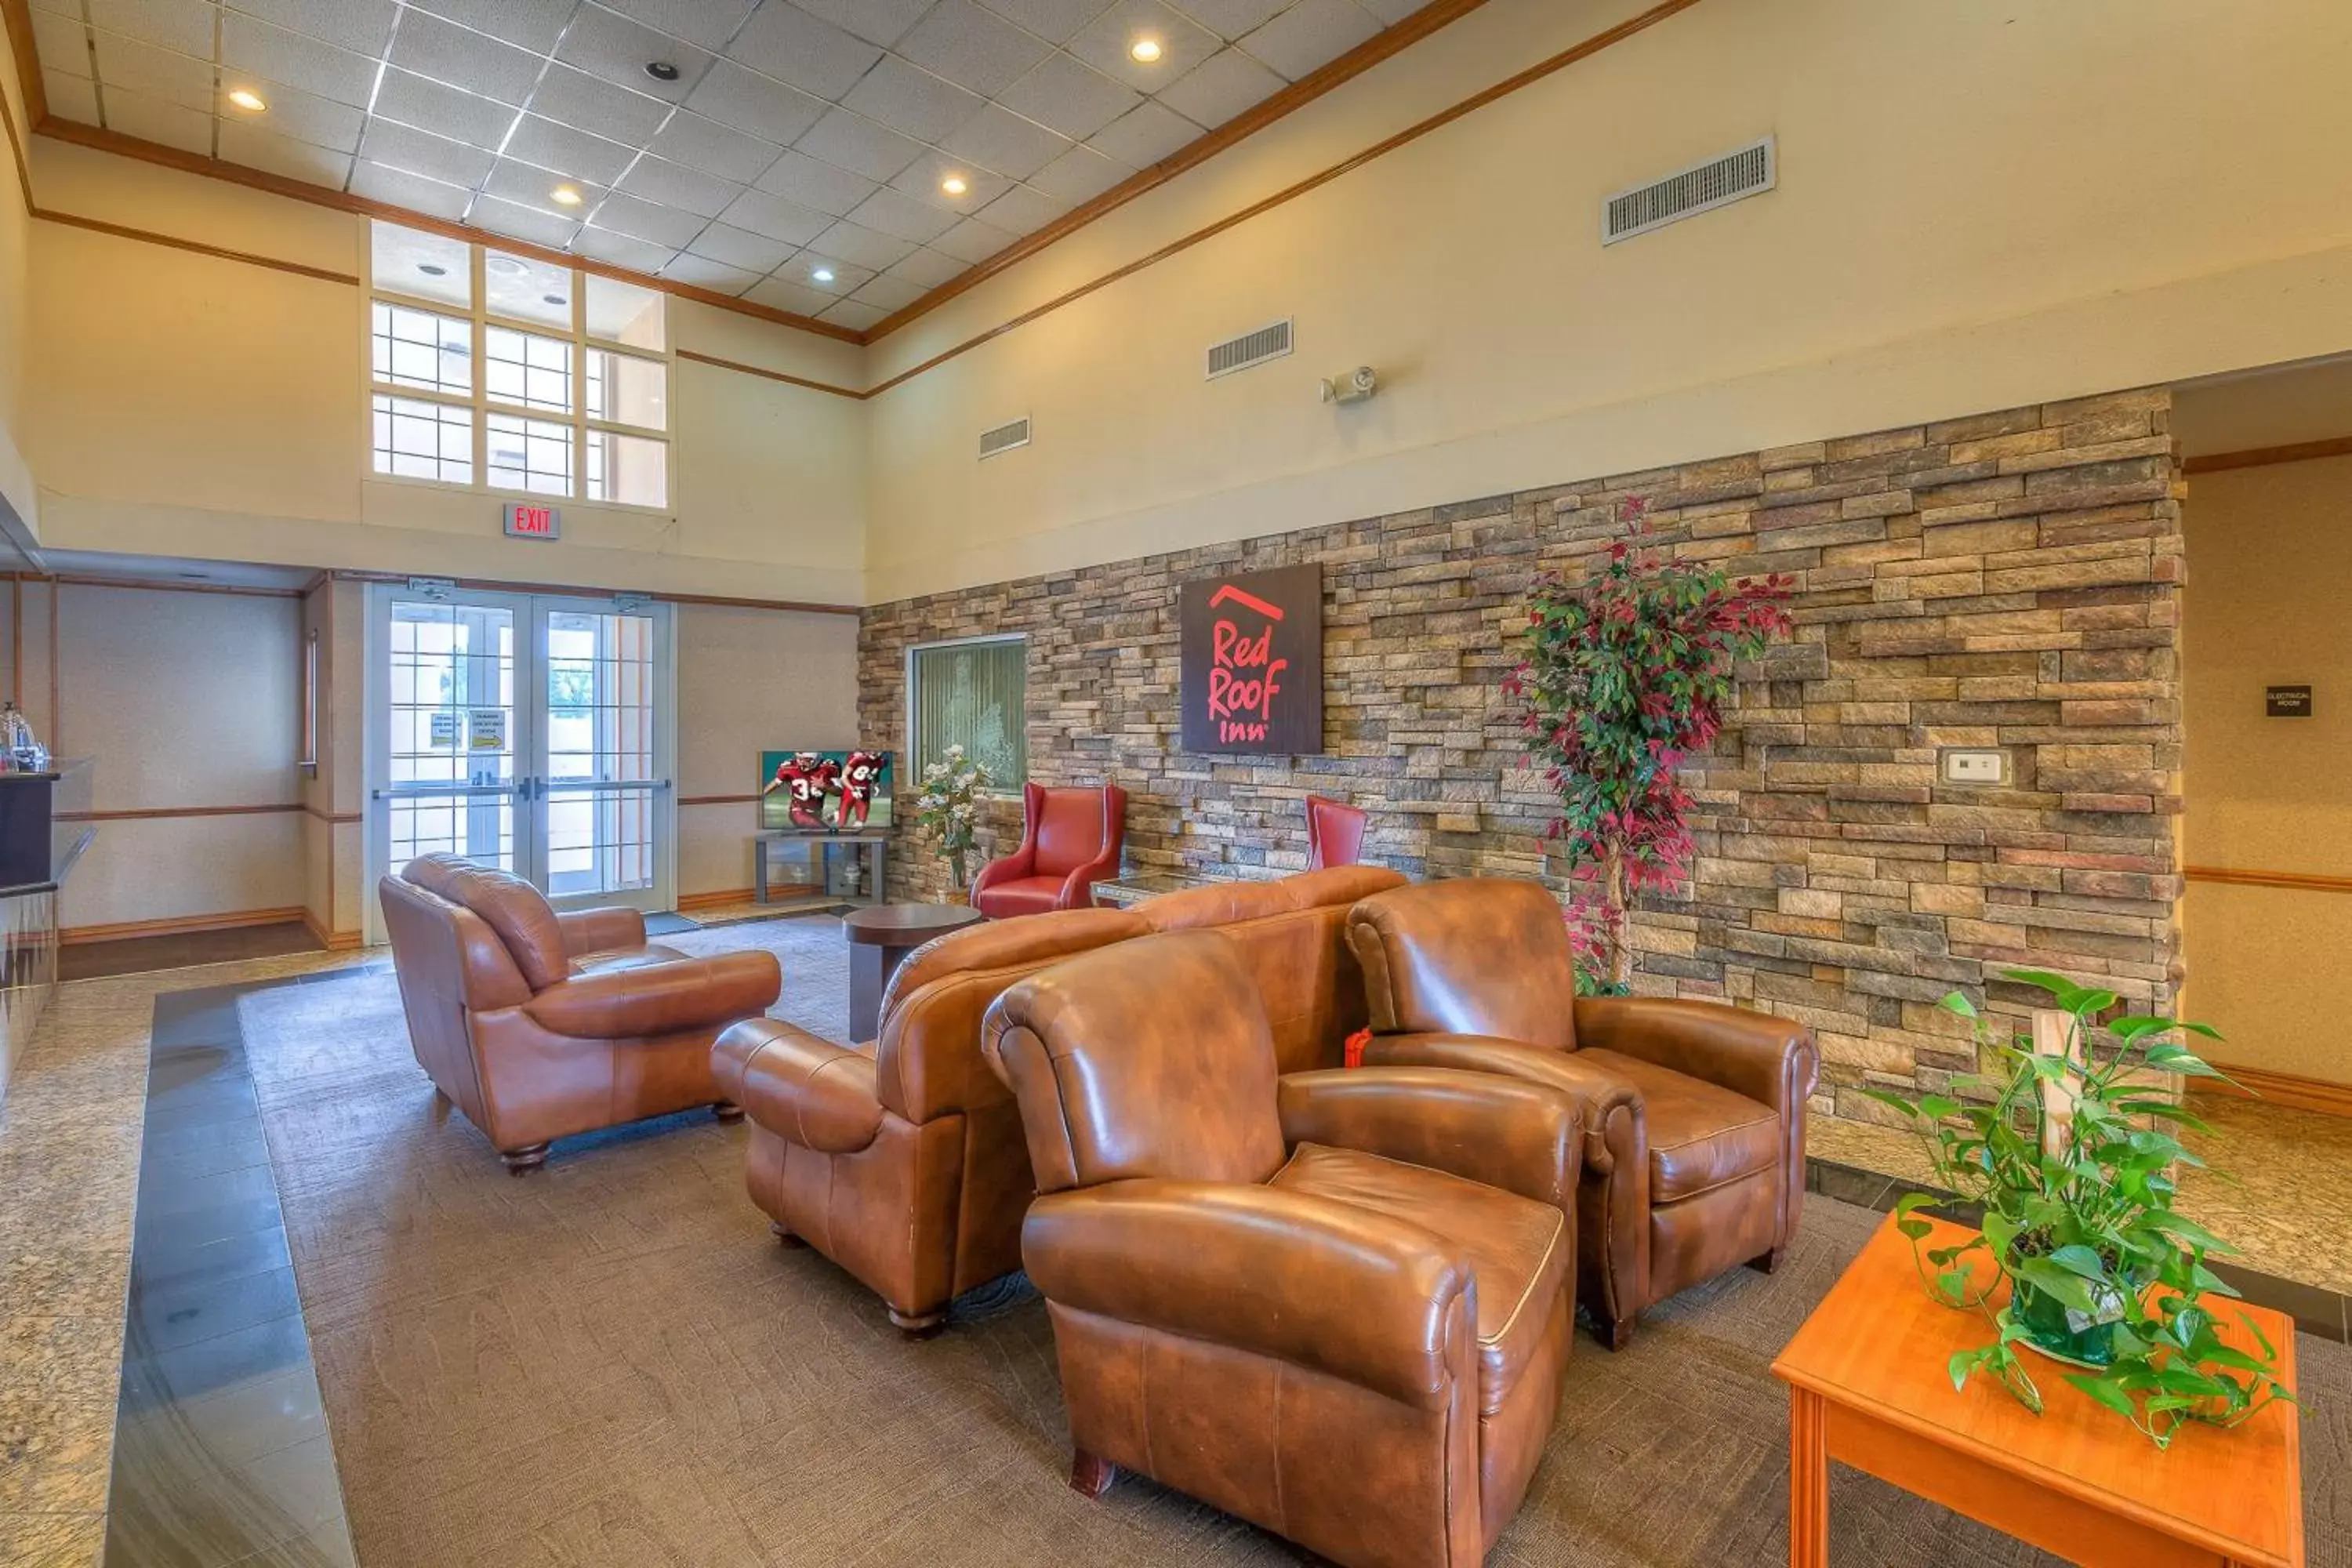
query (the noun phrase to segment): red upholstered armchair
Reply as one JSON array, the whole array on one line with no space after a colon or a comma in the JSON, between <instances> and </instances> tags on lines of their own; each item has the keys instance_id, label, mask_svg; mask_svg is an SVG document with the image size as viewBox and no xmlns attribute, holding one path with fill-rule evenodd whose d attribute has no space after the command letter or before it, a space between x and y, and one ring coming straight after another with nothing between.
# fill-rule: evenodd
<instances>
[{"instance_id":1,"label":"red upholstered armchair","mask_svg":"<svg viewBox=\"0 0 2352 1568\"><path fill-rule=\"evenodd\" d=\"M1308 870L1351 866L1358 862L1367 822L1366 812L1340 801L1310 794L1306 802L1309 848Z\"/></svg>"},{"instance_id":2,"label":"red upholstered armchair","mask_svg":"<svg viewBox=\"0 0 2352 1568\"><path fill-rule=\"evenodd\" d=\"M1127 793L1114 783L1097 787L1049 788L1032 783L1024 786L1024 833L1013 854L987 864L972 885L972 906L992 920L1093 905L1092 884L1116 875L1121 859Z\"/></svg>"}]
</instances>

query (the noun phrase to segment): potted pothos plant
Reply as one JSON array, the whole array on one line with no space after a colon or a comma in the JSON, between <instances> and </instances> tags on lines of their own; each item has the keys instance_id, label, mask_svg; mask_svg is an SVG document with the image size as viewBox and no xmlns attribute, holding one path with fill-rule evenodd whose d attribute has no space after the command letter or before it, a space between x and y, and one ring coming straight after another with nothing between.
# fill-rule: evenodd
<instances>
[{"instance_id":1,"label":"potted pothos plant","mask_svg":"<svg viewBox=\"0 0 2352 1568\"><path fill-rule=\"evenodd\" d=\"M2037 1050L2031 1036L2014 1037L1955 992L1941 1005L1969 1022L1979 1047L1979 1072L1954 1079L1951 1095L1863 1091L1897 1112L1924 1138L1937 1183L1982 1211L1979 1231L1954 1245L1926 1246L1936 1231L1919 1213L1947 1199L1915 1191L1897 1202L1894 1221L1912 1243L1924 1285L1937 1301L1987 1316L1996 1338L1951 1358L1948 1370L1957 1388L1984 1371L2038 1415L2042 1398L2019 1346L2070 1366L2065 1380L2127 1420L2160 1448L2189 1422L2234 1426L2273 1400L2294 1397L2274 1374L2277 1350L2244 1313L2236 1313L2259 1354L2222 1336L2215 1305L2239 1294L2207 1266L2208 1257L2234 1249L2176 1209L2176 1170L2205 1163L2179 1141L2180 1130L2210 1131L2142 1069L2189 1078L2224 1078L2174 1037L2181 1032L2220 1039L2210 1026L2150 1016L2105 1016L2120 1007L2117 994L2042 971L2007 970L2005 979L2045 994L2063 1024L2063 1049Z\"/></svg>"},{"instance_id":2,"label":"potted pothos plant","mask_svg":"<svg viewBox=\"0 0 2352 1568\"><path fill-rule=\"evenodd\" d=\"M919 825L928 832L942 858L948 860L954 888L961 891L969 887L969 858L975 842L979 817L979 799L991 781L986 765L968 756L961 744L950 744L940 757L925 767L916 805Z\"/></svg>"},{"instance_id":3,"label":"potted pothos plant","mask_svg":"<svg viewBox=\"0 0 2352 1568\"><path fill-rule=\"evenodd\" d=\"M1572 579L1553 572L1539 578L1519 647L1523 661L1503 685L1504 694L1517 702L1532 760L1540 763L1561 806L1546 837L1564 844L1573 885L1566 916L1577 952L1580 990L1622 994L1631 991L1630 900L1642 890L1678 888L1686 877L1695 845L1685 818L1691 803L1677 776L1684 761L1714 742L1737 687L1735 667L1790 631L1791 578L1729 579L1717 565L1638 546L1647 506L1630 496L1617 509L1633 539L1612 543L1599 569Z\"/></svg>"}]
</instances>

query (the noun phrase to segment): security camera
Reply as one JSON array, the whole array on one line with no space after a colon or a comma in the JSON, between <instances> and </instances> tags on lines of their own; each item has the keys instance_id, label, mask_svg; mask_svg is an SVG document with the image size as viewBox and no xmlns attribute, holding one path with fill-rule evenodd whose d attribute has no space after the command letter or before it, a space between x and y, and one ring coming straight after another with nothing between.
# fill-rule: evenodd
<instances>
[{"instance_id":1,"label":"security camera","mask_svg":"<svg viewBox=\"0 0 2352 1568\"><path fill-rule=\"evenodd\" d=\"M1349 404L1367 400L1375 395L1378 385L1376 372L1370 366L1361 366L1349 373L1320 381L1319 387L1321 400L1327 403Z\"/></svg>"}]
</instances>

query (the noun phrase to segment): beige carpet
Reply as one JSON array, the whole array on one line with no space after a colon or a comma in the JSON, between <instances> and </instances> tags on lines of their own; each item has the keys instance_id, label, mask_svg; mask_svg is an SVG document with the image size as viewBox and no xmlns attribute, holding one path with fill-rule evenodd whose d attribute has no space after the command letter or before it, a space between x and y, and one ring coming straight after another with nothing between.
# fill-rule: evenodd
<instances>
[{"instance_id":1,"label":"beige carpet","mask_svg":"<svg viewBox=\"0 0 2352 1568\"><path fill-rule=\"evenodd\" d=\"M247 996L241 1005L359 1557L370 1568L667 1568L671 1565L1070 1565L1292 1564L1294 1548L1134 1479L1091 1504L1066 1489L1066 1438L1045 1315L1032 1293L1013 1289L929 1344L902 1342L872 1299L814 1253L780 1250L740 1187L740 1135L698 1113L559 1146L543 1173L514 1181L462 1118L442 1119L408 1052L392 975L383 970ZM1524 1510L1489 1561L1496 1565L1761 1565L1785 1563L1786 1404L1767 1366L1877 1221L1863 1210L1814 1199L1790 1267L1769 1279L1741 1270L1653 1314L1630 1351L1612 1357L1580 1336L1552 1447ZM2054 1561L1864 1477L1839 1470L1832 1486L1835 1562L1842 1565L2040 1564ZM2304 1337L2310 1563L2352 1565L2352 1353ZM784 960L788 1010L831 1034L841 1030L841 938L832 921L792 921L675 939L701 952L757 942Z\"/></svg>"}]
</instances>

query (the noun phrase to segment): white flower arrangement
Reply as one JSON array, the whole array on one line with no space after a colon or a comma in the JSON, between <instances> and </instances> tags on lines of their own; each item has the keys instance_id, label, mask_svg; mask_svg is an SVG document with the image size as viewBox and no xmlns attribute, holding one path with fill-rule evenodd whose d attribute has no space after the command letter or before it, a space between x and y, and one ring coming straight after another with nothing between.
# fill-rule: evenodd
<instances>
[{"instance_id":1,"label":"white flower arrangement","mask_svg":"<svg viewBox=\"0 0 2352 1568\"><path fill-rule=\"evenodd\" d=\"M979 813L978 797L991 781L986 766L969 758L962 745L951 745L923 769L922 789L916 801L919 823L935 837L940 853L952 863L958 886L963 885L966 857L974 845Z\"/></svg>"}]
</instances>

